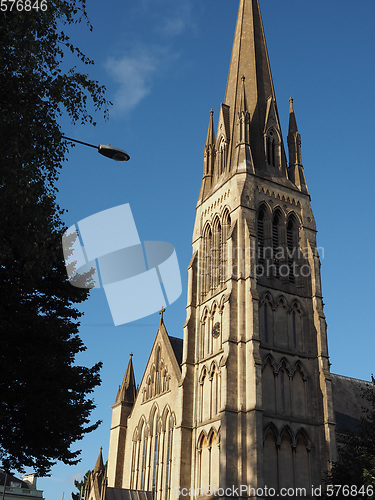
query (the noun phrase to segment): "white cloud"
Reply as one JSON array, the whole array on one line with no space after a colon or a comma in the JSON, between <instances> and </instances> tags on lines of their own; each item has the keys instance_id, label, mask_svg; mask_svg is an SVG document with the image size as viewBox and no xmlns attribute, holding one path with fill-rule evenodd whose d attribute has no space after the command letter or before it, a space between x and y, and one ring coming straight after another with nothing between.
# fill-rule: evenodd
<instances>
[{"instance_id":1,"label":"white cloud","mask_svg":"<svg viewBox=\"0 0 375 500\"><path fill-rule=\"evenodd\" d=\"M144 98L150 93L152 84L152 79L158 67L158 57L142 50L132 54L117 58L111 57L107 60L105 65L107 70L112 76L118 87L114 95L114 111L128 111L132 109Z\"/></svg>"},{"instance_id":2,"label":"white cloud","mask_svg":"<svg viewBox=\"0 0 375 500\"><path fill-rule=\"evenodd\" d=\"M142 8L143 15L149 16L155 20L154 25L154 32L169 39L180 35L188 29L194 27L193 13L193 6L191 0L140 0L137 4L138 13L140 4ZM197 11L197 6L195 6L194 10Z\"/></svg>"},{"instance_id":3,"label":"white cloud","mask_svg":"<svg viewBox=\"0 0 375 500\"><path fill-rule=\"evenodd\" d=\"M163 34L168 37L174 37L182 34L185 30L189 28L192 23L192 11L191 4L187 2L183 3L174 3L174 8L169 17L164 18L163 22L160 23L159 31Z\"/></svg>"}]
</instances>

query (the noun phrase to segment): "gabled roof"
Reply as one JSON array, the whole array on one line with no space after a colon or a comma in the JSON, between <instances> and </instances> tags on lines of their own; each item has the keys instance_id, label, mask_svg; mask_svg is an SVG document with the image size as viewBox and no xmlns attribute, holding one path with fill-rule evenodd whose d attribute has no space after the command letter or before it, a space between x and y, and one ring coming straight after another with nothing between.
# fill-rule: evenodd
<instances>
[{"instance_id":1,"label":"gabled roof","mask_svg":"<svg viewBox=\"0 0 375 500\"><path fill-rule=\"evenodd\" d=\"M360 425L360 421L364 408L368 408L370 404L364 396L364 391L371 386L370 382L331 373L332 380L333 400L336 422L336 431L340 432L357 431Z\"/></svg>"},{"instance_id":2,"label":"gabled roof","mask_svg":"<svg viewBox=\"0 0 375 500\"><path fill-rule=\"evenodd\" d=\"M25 489L30 489L30 484L17 478L11 474L10 473L6 474L4 471L0 470L0 486L4 485L5 479L6 476L6 485L9 486L14 486Z\"/></svg>"},{"instance_id":3,"label":"gabled roof","mask_svg":"<svg viewBox=\"0 0 375 500\"><path fill-rule=\"evenodd\" d=\"M181 367L182 362L183 348L183 339L171 336L168 335L171 345L177 361L180 367Z\"/></svg>"},{"instance_id":4,"label":"gabled roof","mask_svg":"<svg viewBox=\"0 0 375 500\"><path fill-rule=\"evenodd\" d=\"M178 381L180 381L181 375L182 354L183 348L183 340L169 335L164 324L163 315L164 310L160 312L161 316L159 326L149 357L139 388L137 392L137 398L145 387L146 381L149 374L155 358L158 346L161 346L163 353L164 361L169 360L169 368L168 370L170 375L174 374Z\"/></svg>"}]
</instances>

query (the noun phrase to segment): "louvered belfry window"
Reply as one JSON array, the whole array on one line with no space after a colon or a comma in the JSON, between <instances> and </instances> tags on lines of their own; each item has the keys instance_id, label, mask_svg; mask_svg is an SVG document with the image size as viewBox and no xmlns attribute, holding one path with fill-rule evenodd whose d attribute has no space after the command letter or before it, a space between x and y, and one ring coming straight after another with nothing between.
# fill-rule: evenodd
<instances>
[{"instance_id":1,"label":"louvered belfry window","mask_svg":"<svg viewBox=\"0 0 375 500\"><path fill-rule=\"evenodd\" d=\"M279 234L279 221L280 219L279 214L276 213L273 219L272 224L272 238L273 258L273 262L274 266L273 269L274 273L274 277L278 278L279 276L279 268L280 264L278 258L278 253L280 249Z\"/></svg>"},{"instance_id":2,"label":"louvered belfry window","mask_svg":"<svg viewBox=\"0 0 375 500\"><path fill-rule=\"evenodd\" d=\"M258 216L257 227L258 250L258 264L260 265L264 265L265 260L264 235L264 213L263 209L259 212Z\"/></svg>"},{"instance_id":3,"label":"louvered belfry window","mask_svg":"<svg viewBox=\"0 0 375 500\"><path fill-rule=\"evenodd\" d=\"M287 241L288 259L289 274L288 276L290 284L295 282L294 270L294 266L293 266L296 249L295 247L294 228L294 224L292 219L291 218L288 222L287 227Z\"/></svg>"}]
</instances>

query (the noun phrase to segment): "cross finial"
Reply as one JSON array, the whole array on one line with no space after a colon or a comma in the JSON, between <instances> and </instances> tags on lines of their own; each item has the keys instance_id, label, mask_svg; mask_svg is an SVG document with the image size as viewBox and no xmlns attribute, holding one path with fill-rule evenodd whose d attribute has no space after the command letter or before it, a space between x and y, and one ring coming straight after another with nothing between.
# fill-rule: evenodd
<instances>
[{"instance_id":1,"label":"cross finial","mask_svg":"<svg viewBox=\"0 0 375 500\"><path fill-rule=\"evenodd\" d=\"M165 311L165 310L164 306L162 306L160 311L159 313L161 317L160 320L160 325L163 321L163 314Z\"/></svg>"}]
</instances>

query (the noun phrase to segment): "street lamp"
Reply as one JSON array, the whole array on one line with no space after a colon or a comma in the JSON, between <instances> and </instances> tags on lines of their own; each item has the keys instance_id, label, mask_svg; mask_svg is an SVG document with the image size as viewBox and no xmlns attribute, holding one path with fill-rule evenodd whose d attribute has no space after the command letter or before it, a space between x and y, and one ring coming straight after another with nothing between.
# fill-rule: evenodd
<instances>
[{"instance_id":1,"label":"street lamp","mask_svg":"<svg viewBox=\"0 0 375 500\"><path fill-rule=\"evenodd\" d=\"M97 149L100 154L116 161L122 162L123 161L129 161L130 157L127 152L119 148L114 147L110 145L104 145L100 144L97 146L84 142L74 139L68 137L62 136L63 139L70 141L79 143Z\"/></svg>"}]
</instances>

